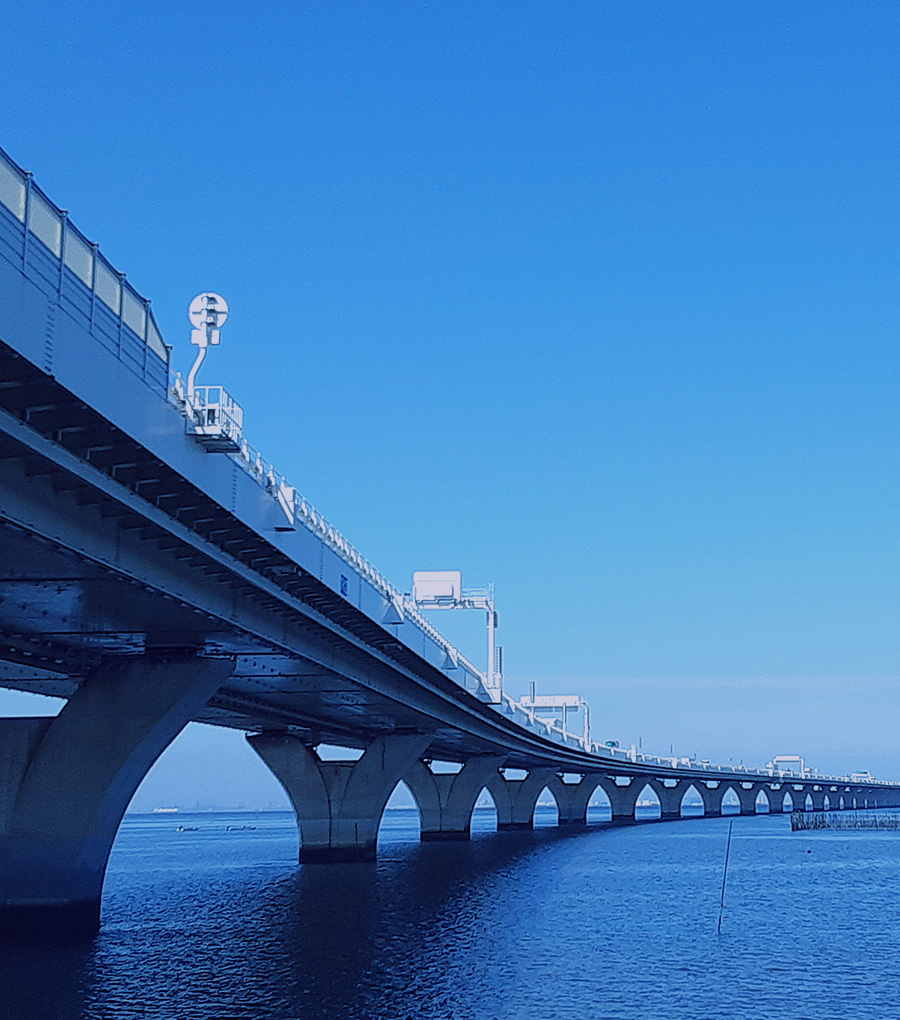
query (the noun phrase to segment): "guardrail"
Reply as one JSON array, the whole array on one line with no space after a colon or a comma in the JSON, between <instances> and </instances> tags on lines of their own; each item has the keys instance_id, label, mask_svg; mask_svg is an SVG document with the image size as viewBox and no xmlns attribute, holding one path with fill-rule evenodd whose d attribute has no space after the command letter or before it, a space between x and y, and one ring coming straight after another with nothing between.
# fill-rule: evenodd
<instances>
[{"instance_id":1,"label":"guardrail","mask_svg":"<svg viewBox=\"0 0 900 1020\"><path fill-rule=\"evenodd\" d=\"M164 363L163 385L167 379L170 350L163 340L147 299L139 294L100 252L98 245L90 241L68 218L68 213L55 205L34 181L31 173L23 170L0 148L0 207L4 214L0 219L0 249L48 293L54 293L70 313L87 318L101 342L117 346L121 357L124 340L132 336ZM133 362L138 361L137 352L126 351Z\"/></svg>"},{"instance_id":2,"label":"guardrail","mask_svg":"<svg viewBox=\"0 0 900 1020\"><path fill-rule=\"evenodd\" d=\"M393 604L403 618L409 618L442 649L453 662L458 664L486 688L487 678L462 652L440 633L407 596L397 588L307 499L253 446L244 437L231 435L236 448L230 457L279 503L290 523L300 522L318 537L342 559L366 578L378 592ZM195 407L189 399L183 379L178 373L174 378L171 393L172 399L186 417L188 431L202 440L204 436L198 432L197 414L207 402L206 391L222 387L203 387L204 395Z\"/></svg>"}]
</instances>

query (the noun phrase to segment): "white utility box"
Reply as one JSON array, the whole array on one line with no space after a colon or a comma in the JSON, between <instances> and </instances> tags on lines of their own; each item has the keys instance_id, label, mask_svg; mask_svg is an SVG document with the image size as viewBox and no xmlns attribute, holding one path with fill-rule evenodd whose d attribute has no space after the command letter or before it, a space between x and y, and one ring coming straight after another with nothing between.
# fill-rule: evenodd
<instances>
[{"instance_id":1,"label":"white utility box","mask_svg":"<svg viewBox=\"0 0 900 1020\"><path fill-rule=\"evenodd\" d=\"M417 605L428 607L450 606L461 601L462 596L461 571L418 571L413 573L413 598Z\"/></svg>"}]
</instances>

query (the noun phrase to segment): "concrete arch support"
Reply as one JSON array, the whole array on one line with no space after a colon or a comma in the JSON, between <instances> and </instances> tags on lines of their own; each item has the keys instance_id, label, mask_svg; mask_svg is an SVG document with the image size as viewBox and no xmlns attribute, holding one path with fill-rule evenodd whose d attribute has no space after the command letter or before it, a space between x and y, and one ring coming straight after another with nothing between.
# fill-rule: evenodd
<instances>
[{"instance_id":1,"label":"concrete arch support","mask_svg":"<svg viewBox=\"0 0 900 1020\"><path fill-rule=\"evenodd\" d=\"M403 778L415 796L420 809L422 841L455 840L466 840L470 838L472 813L482 789L489 785L503 763L505 756L480 756L468 760L457 774L433 774L423 762L416 761Z\"/></svg>"},{"instance_id":2,"label":"concrete arch support","mask_svg":"<svg viewBox=\"0 0 900 1020\"><path fill-rule=\"evenodd\" d=\"M710 816L716 816L721 815L722 800L729 787L728 784L720 783L715 786L711 786L702 781L694 784L696 789L698 790L703 801L705 815Z\"/></svg>"},{"instance_id":3,"label":"concrete arch support","mask_svg":"<svg viewBox=\"0 0 900 1020\"><path fill-rule=\"evenodd\" d=\"M522 779L507 780L499 771L486 785L495 802L498 821L498 830L532 829L535 806L538 798L544 787L552 787L557 774L551 769L531 770L526 778Z\"/></svg>"},{"instance_id":4,"label":"concrete arch support","mask_svg":"<svg viewBox=\"0 0 900 1020\"><path fill-rule=\"evenodd\" d=\"M566 783L556 774L547 785L557 802L559 814L558 822L560 826L586 826L588 805L594 792L600 784L600 776L585 774L578 783Z\"/></svg>"},{"instance_id":5,"label":"concrete arch support","mask_svg":"<svg viewBox=\"0 0 900 1020\"><path fill-rule=\"evenodd\" d=\"M430 770L424 762L416 760L403 776L403 780L413 794L419 811L422 837L426 831L433 832L441 830L443 807L436 776Z\"/></svg>"},{"instance_id":6,"label":"concrete arch support","mask_svg":"<svg viewBox=\"0 0 900 1020\"><path fill-rule=\"evenodd\" d=\"M738 797L740 806L740 814L745 815L751 815L756 813L756 804L760 791L764 789L763 783L752 783L746 785L742 783L732 783L731 787L735 792Z\"/></svg>"},{"instance_id":7,"label":"concrete arch support","mask_svg":"<svg viewBox=\"0 0 900 1020\"><path fill-rule=\"evenodd\" d=\"M794 811L806 811L806 798L808 793L811 793L811 788L803 787L799 788L791 787L790 792Z\"/></svg>"},{"instance_id":8,"label":"concrete arch support","mask_svg":"<svg viewBox=\"0 0 900 1020\"><path fill-rule=\"evenodd\" d=\"M234 665L230 660L197 658L151 658L142 656L108 660L83 681L56 718L0 719L0 929L10 934L46 931L62 934L96 931L99 926L101 892L107 861L121 819L140 782L161 753L231 674Z\"/></svg>"},{"instance_id":9,"label":"concrete arch support","mask_svg":"<svg viewBox=\"0 0 900 1020\"><path fill-rule=\"evenodd\" d=\"M635 819L635 809L638 796L647 783L634 777L627 785L619 785L613 778L605 777L599 783L610 801L612 822L616 824L632 824Z\"/></svg>"},{"instance_id":10,"label":"concrete arch support","mask_svg":"<svg viewBox=\"0 0 900 1020\"><path fill-rule=\"evenodd\" d=\"M357 762L322 762L313 750L291 734L280 732L249 735L248 742L280 781L293 805L301 837L300 863L367 861L375 860L378 827L386 804L397 783L406 775L431 742L431 737L424 735L405 735L376 738Z\"/></svg>"},{"instance_id":11,"label":"concrete arch support","mask_svg":"<svg viewBox=\"0 0 900 1020\"><path fill-rule=\"evenodd\" d=\"M661 820L680 820L682 801L687 790L691 783L683 779L670 786L659 780L652 781L651 785L659 798L661 809Z\"/></svg>"}]
</instances>

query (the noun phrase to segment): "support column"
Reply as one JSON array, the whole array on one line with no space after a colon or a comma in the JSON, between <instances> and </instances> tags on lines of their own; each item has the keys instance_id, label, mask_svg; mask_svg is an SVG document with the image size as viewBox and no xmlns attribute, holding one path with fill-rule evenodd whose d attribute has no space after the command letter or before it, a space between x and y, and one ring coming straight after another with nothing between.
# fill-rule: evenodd
<instances>
[{"instance_id":1,"label":"support column","mask_svg":"<svg viewBox=\"0 0 900 1020\"><path fill-rule=\"evenodd\" d=\"M234 668L231 660L137 656L108 659L81 684L56 718L0 718L0 932L9 936L32 933L65 935L93 933L99 928L101 891L108 857L121 819L140 782L161 753L225 681Z\"/></svg>"},{"instance_id":2,"label":"support column","mask_svg":"<svg viewBox=\"0 0 900 1020\"><path fill-rule=\"evenodd\" d=\"M663 782L658 780L651 783L660 801L661 809L661 820L681 820L681 805L685 792L691 784L688 780L681 779L673 786L666 786Z\"/></svg>"},{"instance_id":3,"label":"support column","mask_svg":"<svg viewBox=\"0 0 900 1020\"><path fill-rule=\"evenodd\" d=\"M642 778L632 778L628 785L619 785L612 779L601 781L601 785L610 801L613 824L635 824L635 809L638 796L646 784Z\"/></svg>"},{"instance_id":4,"label":"support column","mask_svg":"<svg viewBox=\"0 0 900 1020\"><path fill-rule=\"evenodd\" d=\"M722 800L728 788L728 784L719 783L717 787L711 787L701 780L693 785L699 792L704 804L704 812L707 817L714 816L720 816L722 813Z\"/></svg>"},{"instance_id":5,"label":"support column","mask_svg":"<svg viewBox=\"0 0 900 1020\"><path fill-rule=\"evenodd\" d=\"M774 788L771 786L763 784L762 788L764 789L769 805L769 814L779 813L783 813L783 803L785 791L784 787Z\"/></svg>"},{"instance_id":6,"label":"support column","mask_svg":"<svg viewBox=\"0 0 900 1020\"><path fill-rule=\"evenodd\" d=\"M403 778L416 798L421 813L421 841L464 840L470 839L472 814L481 791L487 786L503 764L506 756L477 756L466 761L460 771L454 774L435 774L421 761L414 762Z\"/></svg>"},{"instance_id":7,"label":"support column","mask_svg":"<svg viewBox=\"0 0 900 1020\"><path fill-rule=\"evenodd\" d=\"M557 773L552 769L531 770L525 779L509 780L498 772L487 785L495 801L498 819L498 831L511 830L533 830L533 818L536 802L545 786L552 786Z\"/></svg>"},{"instance_id":8,"label":"support column","mask_svg":"<svg viewBox=\"0 0 900 1020\"><path fill-rule=\"evenodd\" d=\"M397 784L426 750L432 739L429 735L404 735L376 738L357 762L324 762L296 736L283 732L265 733L247 736L248 742L280 781L293 805L300 833L300 863L371 861L375 859L378 827L387 801Z\"/></svg>"},{"instance_id":9,"label":"support column","mask_svg":"<svg viewBox=\"0 0 900 1020\"><path fill-rule=\"evenodd\" d=\"M792 785L790 791L794 811L806 811L806 799L807 793L811 793L811 788L803 787L800 789L795 789Z\"/></svg>"},{"instance_id":10,"label":"support column","mask_svg":"<svg viewBox=\"0 0 900 1020\"><path fill-rule=\"evenodd\" d=\"M756 803L759 793L762 788L762 783L753 783L748 790L742 783L732 783L731 787L737 795L740 803L740 815L751 815L756 813Z\"/></svg>"},{"instance_id":11,"label":"support column","mask_svg":"<svg viewBox=\"0 0 900 1020\"><path fill-rule=\"evenodd\" d=\"M560 827L569 826L586 826L588 805L591 798L599 783L600 777L596 775L585 774L578 783L566 783L557 774L548 786L556 799L559 811L559 823Z\"/></svg>"}]
</instances>

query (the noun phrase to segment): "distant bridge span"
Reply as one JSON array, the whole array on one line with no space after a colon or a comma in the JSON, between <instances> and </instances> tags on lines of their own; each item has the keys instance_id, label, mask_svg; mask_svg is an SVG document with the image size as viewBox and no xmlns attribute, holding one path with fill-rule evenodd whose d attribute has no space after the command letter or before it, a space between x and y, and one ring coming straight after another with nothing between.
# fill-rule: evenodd
<instances>
[{"instance_id":1,"label":"distant bridge span","mask_svg":"<svg viewBox=\"0 0 900 1020\"><path fill-rule=\"evenodd\" d=\"M547 721L497 688L258 454L218 418L224 405L206 391L201 409L172 384L168 351L146 302L26 176L0 150L0 686L68 698L60 716L0 719L0 929L89 930L97 928L105 864L125 808L152 763L191 719L239 729L283 784L298 814L302 861L371 860L383 807L400 779L406 782L419 803L423 839L467 839L474 802L486 787L496 802L499 828L530 828L537 798L545 787L554 793L562 825L585 824L590 796L600 786L609 798L614 822L632 821L638 796L649 786L659 798L663 819L679 817L684 793L693 786L709 815L719 814L728 789L736 791L742 813L753 813L760 793L779 812L789 794L792 806L900 806L900 786L835 777L776 776L614 751ZM360 749L358 761L323 762L314 749L324 743ZM458 763L456 774L432 771L433 760Z\"/></svg>"}]
</instances>

